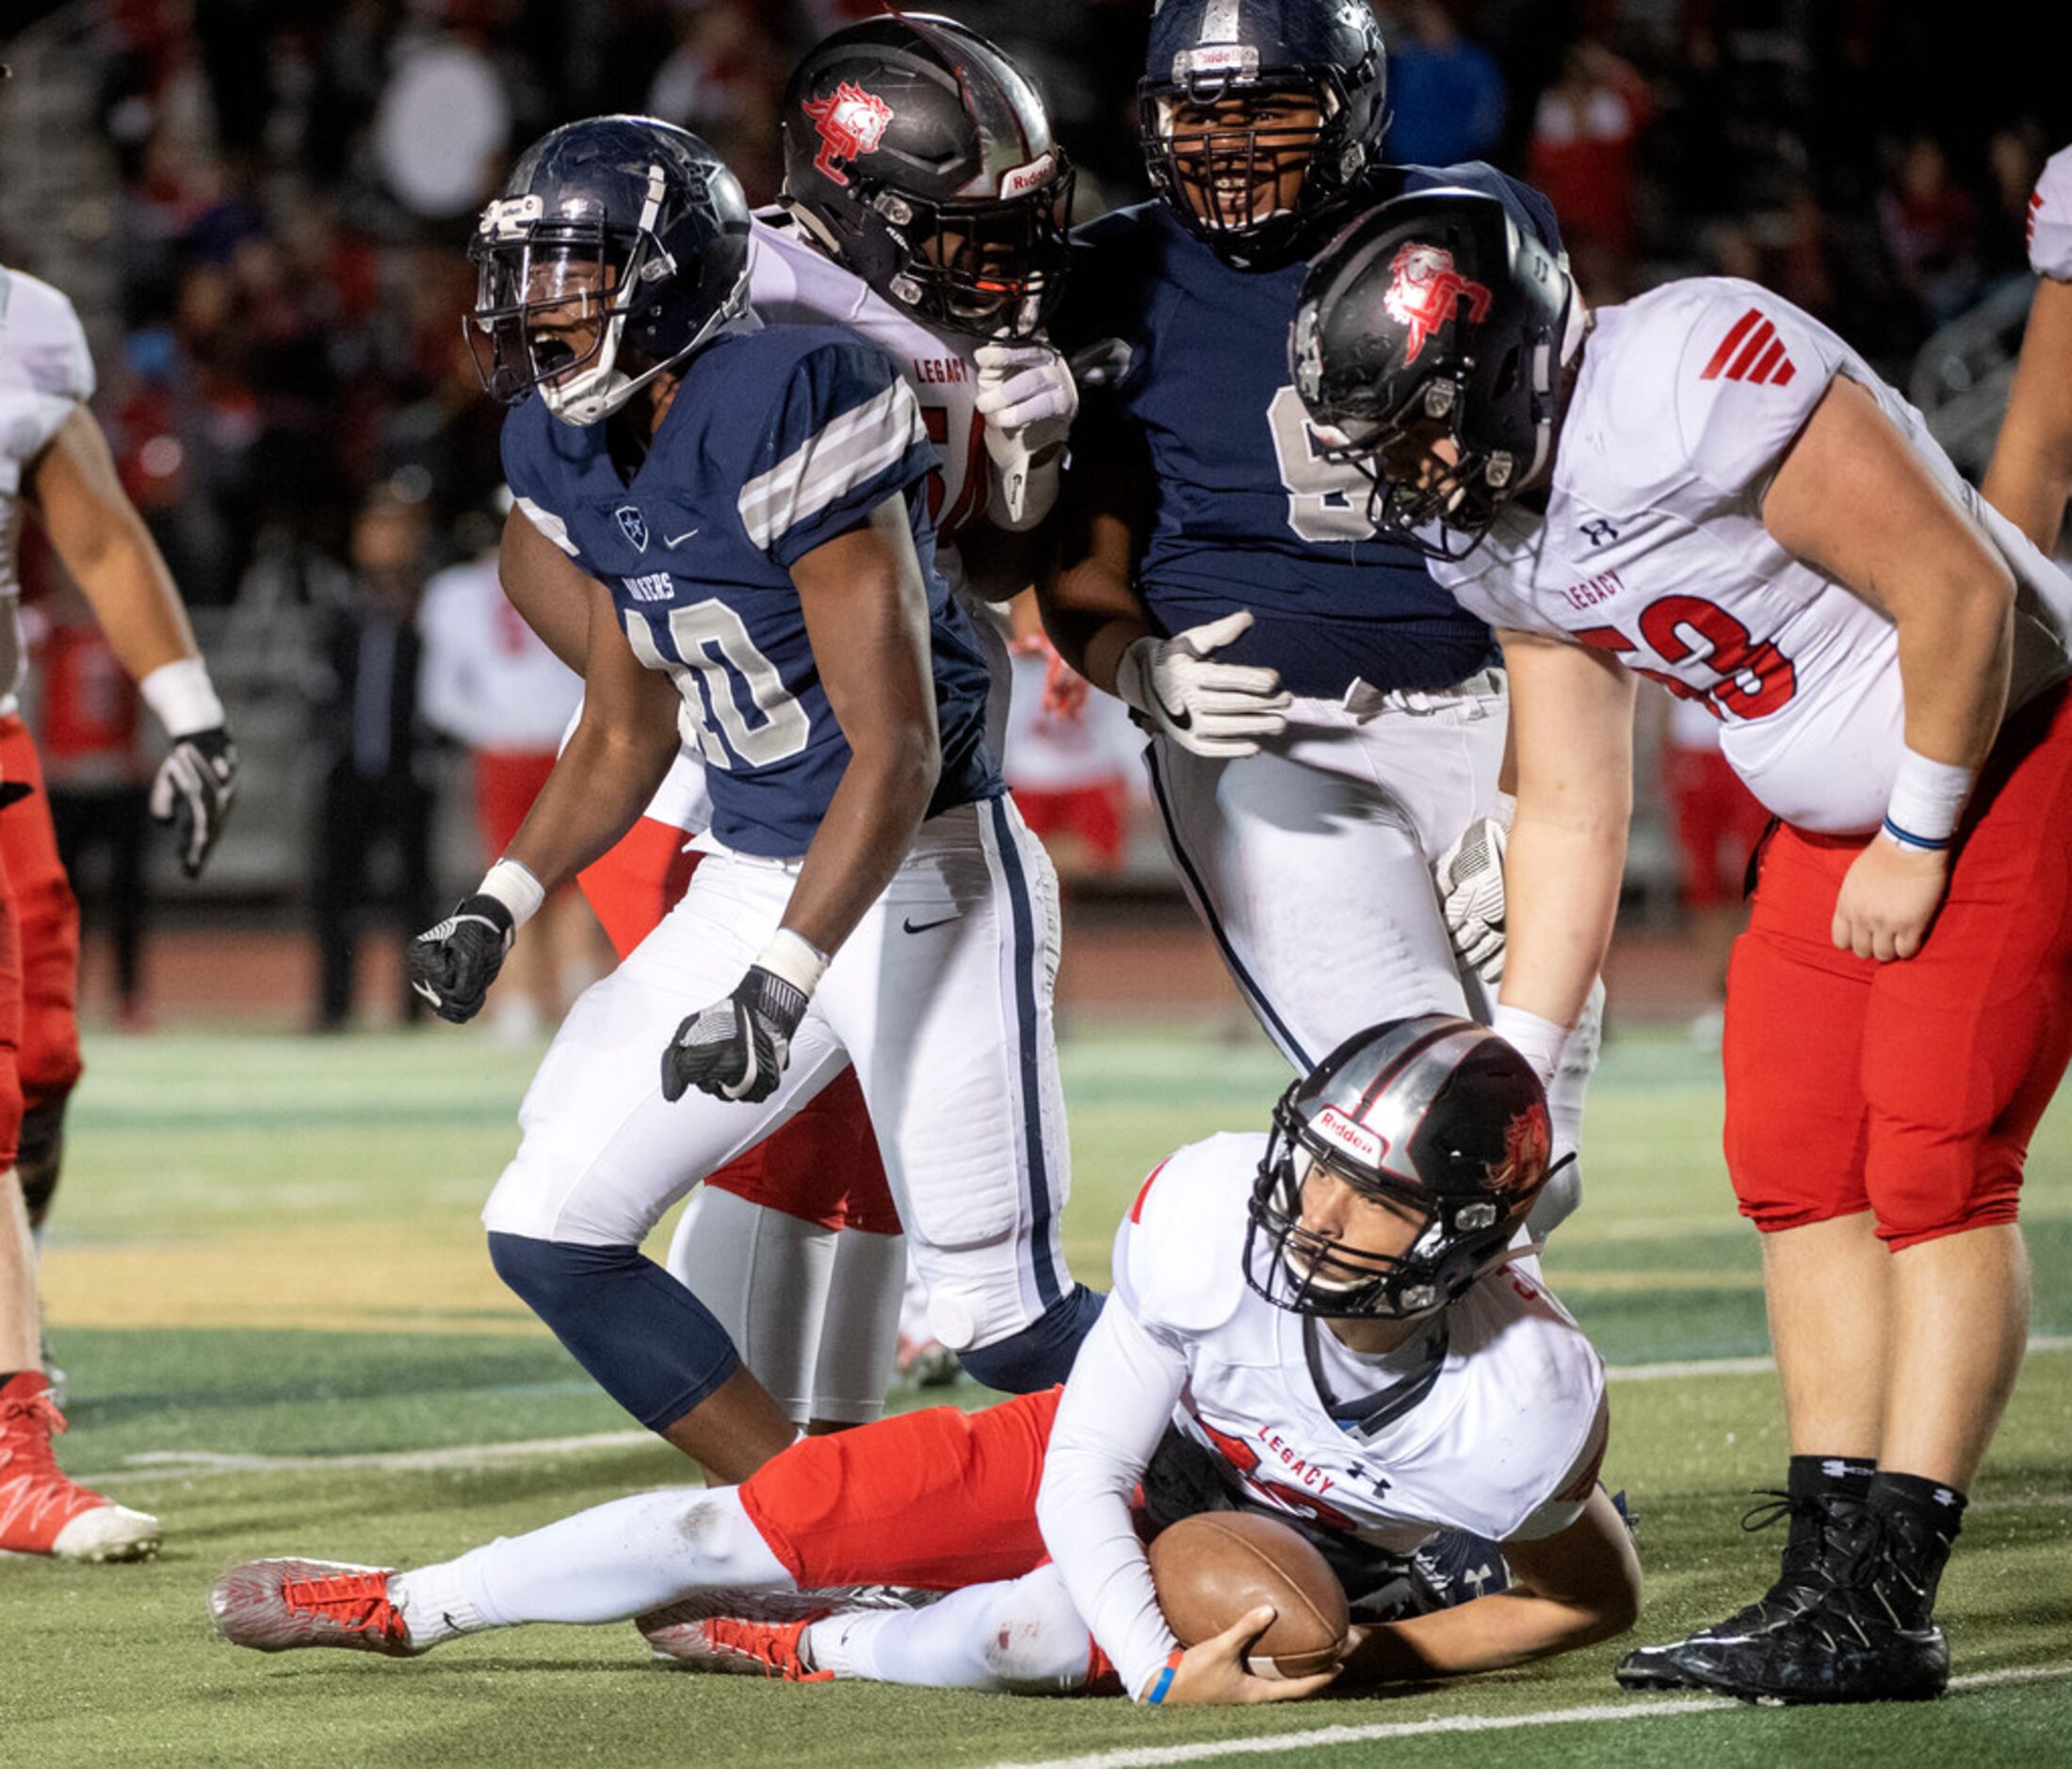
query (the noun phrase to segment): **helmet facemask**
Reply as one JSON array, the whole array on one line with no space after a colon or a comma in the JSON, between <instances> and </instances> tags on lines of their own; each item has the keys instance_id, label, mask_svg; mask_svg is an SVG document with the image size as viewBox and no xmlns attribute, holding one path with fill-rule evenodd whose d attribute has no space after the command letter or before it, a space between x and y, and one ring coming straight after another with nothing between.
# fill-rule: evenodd
<instances>
[{"instance_id":1,"label":"helmet facemask","mask_svg":"<svg viewBox=\"0 0 2072 1769\"><path fill-rule=\"evenodd\" d=\"M468 254L478 268L478 297L465 334L484 389L505 405L517 405L536 388L555 418L576 427L593 425L622 408L640 388L682 361L744 305L746 291L721 308L685 348L635 370L629 364L627 330L637 326L652 286L682 272L654 230L664 193L663 172L650 168L649 196L635 227L543 216L541 199L529 195L493 201L483 212Z\"/></svg>"},{"instance_id":2,"label":"helmet facemask","mask_svg":"<svg viewBox=\"0 0 2072 1769\"><path fill-rule=\"evenodd\" d=\"M1452 1302L1503 1252L1523 1211L1487 1195L1446 1196L1397 1178L1380 1167L1354 1167L1341 1150L1318 1136L1296 1107L1300 1081L1283 1095L1254 1186L1245 1255L1246 1276L1252 1288L1274 1306L1295 1313L1325 1319L1415 1319ZM1303 1190L1319 1166L1365 1200L1384 1204L1411 1225L1410 1238L1400 1254L1365 1249L1303 1224Z\"/></svg>"},{"instance_id":3,"label":"helmet facemask","mask_svg":"<svg viewBox=\"0 0 2072 1769\"><path fill-rule=\"evenodd\" d=\"M1038 335L1061 290L1075 173L1060 150L1053 150L1050 175L1027 193L997 198L927 199L853 171L850 180L868 231L882 235L881 252L860 251L854 260L878 290L931 327L998 340L1018 341ZM830 219L798 204L812 225L827 232Z\"/></svg>"}]
</instances>

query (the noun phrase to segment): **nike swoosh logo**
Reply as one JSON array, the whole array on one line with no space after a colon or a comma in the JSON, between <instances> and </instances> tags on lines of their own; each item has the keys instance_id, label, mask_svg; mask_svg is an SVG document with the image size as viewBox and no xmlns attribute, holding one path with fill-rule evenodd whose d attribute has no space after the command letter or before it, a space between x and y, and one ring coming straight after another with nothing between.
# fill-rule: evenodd
<instances>
[{"instance_id":1,"label":"nike swoosh logo","mask_svg":"<svg viewBox=\"0 0 2072 1769\"><path fill-rule=\"evenodd\" d=\"M678 535L664 537L665 546L672 548L695 535L701 530L696 527Z\"/></svg>"},{"instance_id":2,"label":"nike swoosh logo","mask_svg":"<svg viewBox=\"0 0 2072 1769\"><path fill-rule=\"evenodd\" d=\"M916 934L959 919L961 916L953 914L934 920L916 925L910 917L902 921L903 931L910 934Z\"/></svg>"}]
</instances>

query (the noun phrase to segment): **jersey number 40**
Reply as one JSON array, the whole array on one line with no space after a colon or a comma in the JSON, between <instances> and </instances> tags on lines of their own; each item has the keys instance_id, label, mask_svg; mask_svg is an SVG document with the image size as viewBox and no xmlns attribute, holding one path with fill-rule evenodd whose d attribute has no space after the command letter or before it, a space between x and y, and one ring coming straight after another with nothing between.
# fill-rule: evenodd
<instances>
[{"instance_id":1,"label":"jersey number 40","mask_svg":"<svg viewBox=\"0 0 2072 1769\"><path fill-rule=\"evenodd\" d=\"M806 748L811 725L804 708L785 687L776 666L757 648L738 614L720 600L709 599L671 610L667 623L670 639L680 661L662 656L645 617L628 610L623 617L629 643L643 666L667 673L683 697L686 740L693 734L707 763L724 769L756 769L778 762ZM743 700L754 712L753 722L743 706Z\"/></svg>"}]
</instances>

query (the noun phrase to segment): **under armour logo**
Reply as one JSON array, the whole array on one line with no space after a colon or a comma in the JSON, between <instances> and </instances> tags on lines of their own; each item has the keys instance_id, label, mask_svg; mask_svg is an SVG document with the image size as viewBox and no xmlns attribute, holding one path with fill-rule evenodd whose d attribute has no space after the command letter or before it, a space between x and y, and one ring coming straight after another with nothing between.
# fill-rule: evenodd
<instances>
[{"instance_id":1,"label":"under armour logo","mask_svg":"<svg viewBox=\"0 0 2072 1769\"><path fill-rule=\"evenodd\" d=\"M1618 529L1607 520L1599 518L1580 524L1580 531L1590 542L1593 546L1601 546L1618 538Z\"/></svg>"}]
</instances>

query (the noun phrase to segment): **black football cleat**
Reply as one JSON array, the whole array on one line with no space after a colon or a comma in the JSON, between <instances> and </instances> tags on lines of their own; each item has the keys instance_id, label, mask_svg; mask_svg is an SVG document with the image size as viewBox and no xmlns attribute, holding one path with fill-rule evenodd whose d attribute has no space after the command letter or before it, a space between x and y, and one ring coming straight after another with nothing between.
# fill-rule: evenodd
<instances>
[{"instance_id":1,"label":"black football cleat","mask_svg":"<svg viewBox=\"0 0 2072 1769\"><path fill-rule=\"evenodd\" d=\"M1753 1605L1734 1619L1672 1646L1629 1654L1616 1674L1622 1686L1636 1689L1708 1689L1763 1706L1934 1698L1945 1691L1949 1678L1949 1645L1931 1614L1942 1553L1929 1553L1886 1514L1852 1505L1855 1515L1826 1529L1825 1589L1794 1613L1765 1615L1763 1604ZM1947 1540L1934 1545L1946 1554Z\"/></svg>"},{"instance_id":2,"label":"black football cleat","mask_svg":"<svg viewBox=\"0 0 2072 1769\"><path fill-rule=\"evenodd\" d=\"M1763 1494L1774 1502L1751 1509L1742 1518L1742 1530L1754 1533L1789 1517L1791 1531L1783 1553L1779 1577L1760 1598L1727 1617L1675 1643L1634 1649L1622 1660L1614 1675L1621 1687L1641 1692L1716 1687L1684 1670L1686 1652L1702 1644L1744 1640L1766 1631L1804 1613L1828 1591L1830 1564L1840 1560L1850 1528L1864 1508L1859 1501L1837 1497L1795 1498L1782 1491Z\"/></svg>"}]
</instances>

